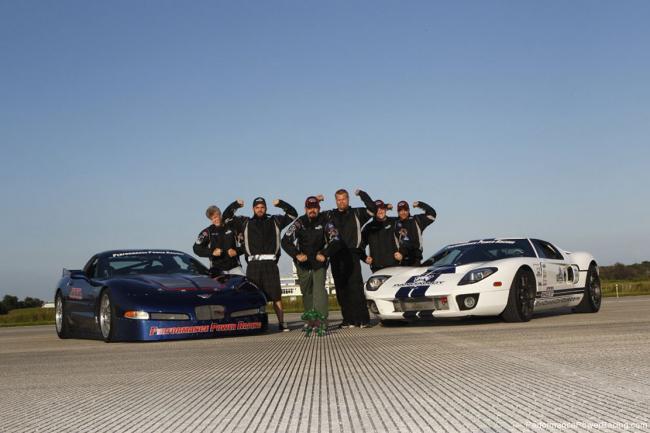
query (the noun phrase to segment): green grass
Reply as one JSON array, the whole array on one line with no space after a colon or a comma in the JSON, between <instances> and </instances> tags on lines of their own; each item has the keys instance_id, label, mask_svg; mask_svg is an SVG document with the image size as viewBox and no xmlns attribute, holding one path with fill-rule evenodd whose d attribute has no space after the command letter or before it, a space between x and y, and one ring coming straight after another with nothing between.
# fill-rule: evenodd
<instances>
[{"instance_id":1,"label":"green grass","mask_svg":"<svg viewBox=\"0 0 650 433\"><path fill-rule=\"evenodd\" d=\"M0 315L0 327L19 326L44 325L49 324L54 324L54 308L43 308L37 307L35 308L29 308L12 310L7 315Z\"/></svg>"},{"instance_id":2,"label":"green grass","mask_svg":"<svg viewBox=\"0 0 650 433\"><path fill-rule=\"evenodd\" d=\"M618 285L619 296L627 296L650 295L650 281L627 281L603 280L601 283L602 290L605 297L616 297L616 285Z\"/></svg>"},{"instance_id":3,"label":"green grass","mask_svg":"<svg viewBox=\"0 0 650 433\"><path fill-rule=\"evenodd\" d=\"M284 312L291 313L300 313L304 312L301 295L296 297L283 297L282 300ZM329 295L329 311L336 311L341 310L337 302L335 295ZM272 304L271 306L270 302L267 307L267 312L273 312Z\"/></svg>"},{"instance_id":4,"label":"green grass","mask_svg":"<svg viewBox=\"0 0 650 433\"><path fill-rule=\"evenodd\" d=\"M28 308L13 310L5 315L0 315L0 327L21 326L46 325L54 324L54 309L50 308ZM603 280L602 285L603 295L606 297L616 297L616 284L618 284L619 290L619 296L627 296L650 295L650 281L625 281ZM284 311L290 313L303 313L302 297L283 297L283 301ZM340 308L336 300L336 295L329 295L329 305L330 311L338 311ZM270 303L267 308L268 313L274 312Z\"/></svg>"}]
</instances>

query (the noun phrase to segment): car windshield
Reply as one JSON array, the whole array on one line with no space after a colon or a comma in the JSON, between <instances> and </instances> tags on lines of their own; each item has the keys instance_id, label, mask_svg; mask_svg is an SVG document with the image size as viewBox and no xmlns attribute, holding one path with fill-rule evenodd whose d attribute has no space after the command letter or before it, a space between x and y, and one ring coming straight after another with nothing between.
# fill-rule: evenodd
<instances>
[{"instance_id":1,"label":"car windshield","mask_svg":"<svg viewBox=\"0 0 650 433\"><path fill-rule=\"evenodd\" d=\"M122 275L155 274L164 274L181 273L199 275L209 275L208 269L196 260L186 254L168 251L152 251L150 252L125 252L115 253L100 260L98 264L98 276L105 278Z\"/></svg>"},{"instance_id":2,"label":"car windshield","mask_svg":"<svg viewBox=\"0 0 650 433\"><path fill-rule=\"evenodd\" d=\"M502 239L498 240L490 240L474 241L462 244L457 244L446 246L423 263L423 266L458 266L473 263L498 260L507 258L522 257L536 257L531 245L527 239Z\"/></svg>"}]
</instances>

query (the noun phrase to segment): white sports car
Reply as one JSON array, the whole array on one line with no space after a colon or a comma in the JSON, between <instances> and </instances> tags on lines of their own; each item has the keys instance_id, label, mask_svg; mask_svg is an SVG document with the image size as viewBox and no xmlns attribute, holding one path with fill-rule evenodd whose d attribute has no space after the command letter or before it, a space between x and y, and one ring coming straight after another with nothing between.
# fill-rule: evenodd
<instances>
[{"instance_id":1,"label":"white sports car","mask_svg":"<svg viewBox=\"0 0 650 433\"><path fill-rule=\"evenodd\" d=\"M477 240L446 246L418 267L391 267L375 272L366 282L365 291L368 307L384 324L393 320L408 321L423 319L475 316L501 316L505 321L512 322L529 321L534 312L559 307L572 307L579 312L597 312L600 308L602 297L598 266L592 255L584 252L566 252L543 240L524 238L502 238Z\"/></svg>"}]
</instances>

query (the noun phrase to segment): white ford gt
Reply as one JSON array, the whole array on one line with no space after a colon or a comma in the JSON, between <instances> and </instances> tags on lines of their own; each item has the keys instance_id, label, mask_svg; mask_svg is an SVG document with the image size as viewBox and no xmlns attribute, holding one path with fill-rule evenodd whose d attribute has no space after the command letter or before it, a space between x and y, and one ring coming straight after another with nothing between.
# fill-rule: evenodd
<instances>
[{"instance_id":1,"label":"white ford gt","mask_svg":"<svg viewBox=\"0 0 650 433\"><path fill-rule=\"evenodd\" d=\"M572 307L579 312L597 312L600 308L602 298L598 266L592 255L584 252L566 252L543 240L523 238L502 238L477 240L446 246L418 267L392 267L375 272L366 282L365 291L368 307L382 322L472 316L501 316L505 321L512 322L529 321L533 312L559 307Z\"/></svg>"}]
</instances>

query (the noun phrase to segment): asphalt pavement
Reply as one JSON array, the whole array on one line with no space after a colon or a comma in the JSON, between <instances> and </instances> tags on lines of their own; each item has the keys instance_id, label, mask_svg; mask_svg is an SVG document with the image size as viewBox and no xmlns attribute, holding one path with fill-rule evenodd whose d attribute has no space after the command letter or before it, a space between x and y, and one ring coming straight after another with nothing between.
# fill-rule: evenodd
<instances>
[{"instance_id":1,"label":"asphalt pavement","mask_svg":"<svg viewBox=\"0 0 650 433\"><path fill-rule=\"evenodd\" d=\"M92 340L58 340L52 326L0 328L0 432L29 431L118 431L357 432L395 431L424 432L650 431L650 297L606 299L598 314L572 314L568 310L536 316L530 323L509 324L496 319L473 319L391 327L374 326L368 329L332 329L325 337L306 337L299 329L298 315L291 315L293 331L277 333L273 317L271 331L264 335L170 342L109 344Z\"/></svg>"}]
</instances>

